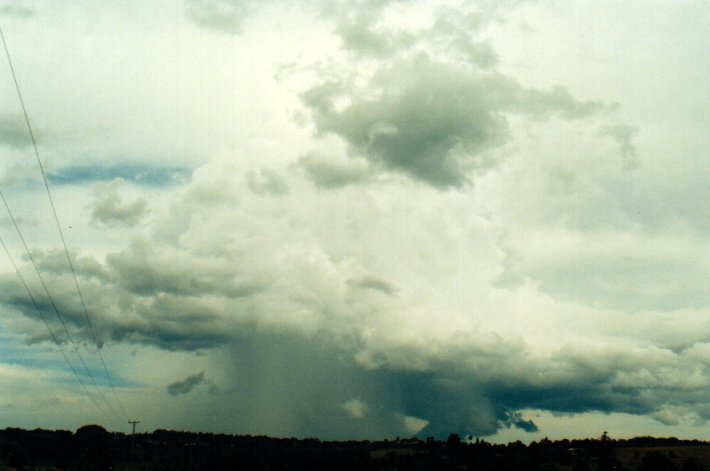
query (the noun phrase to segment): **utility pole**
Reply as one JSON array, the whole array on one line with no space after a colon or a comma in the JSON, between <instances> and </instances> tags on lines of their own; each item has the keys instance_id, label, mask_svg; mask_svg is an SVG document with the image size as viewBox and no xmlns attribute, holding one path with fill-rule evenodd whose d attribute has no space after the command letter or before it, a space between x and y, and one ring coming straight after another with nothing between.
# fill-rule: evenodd
<instances>
[{"instance_id":1,"label":"utility pole","mask_svg":"<svg viewBox=\"0 0 710 471\"><path fill-rule=\"evenodd\" d=\"M132 424L132 431L131 450L131 454L130 452L131 458L131 469L133 466L134 454L134 450L135 432L136 424L140 423L141 422L136 420L132 421L130 419L127 423Z\"/></svg>"}]
</instances>

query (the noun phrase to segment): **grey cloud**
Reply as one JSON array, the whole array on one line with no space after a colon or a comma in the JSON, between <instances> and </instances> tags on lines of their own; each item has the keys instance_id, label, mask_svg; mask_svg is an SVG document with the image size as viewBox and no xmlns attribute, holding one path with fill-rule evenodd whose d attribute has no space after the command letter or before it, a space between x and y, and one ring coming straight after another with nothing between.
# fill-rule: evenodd
<instances>
[{"instance_id":1,"label":"grey cloud","mask_svg":"<svg viewBox=\"0 0 710 471\"><path fill-rule=\"evenodd\" d=\"M222 255L204 251L203 239L216 220L224 232L224 220L243 207L180 206L196 224L196 233L186 236L184 227L174 241L138 242L107 257L104 263L85 259L80 272L98 336L107 341L149 345L172 351L229 351L224 363L215 372L227 378L215 386L209 399L197 401L184 423L197 428L209 426L208 420L221 420L226 429L229 417L243 417L241 432L341 438L403 435L409 432L401 417L419 417L428 424L419 433L444 437L453 432L485 436L507 426L533 431L536 425L517 411L533 408L566 414L593 411L656 415L669 421L668 407L683 405L703 418L703 395L708 383L707 355L665 351L655 345L642 351L608 339L603 346L586 350L563 347L542 360L530 354L522 341L487 340L484 332L460 332L456 338L430 338L412 320L412 326L401 325L401 332L389 332L369 322L392 315L388 305L407 296L372 296L372 290L389 294L400 281L343 272L312 244L289 260L279 249L293 250L292 237L274 242L261 237L280 225L245 234L241 240L225 239ZM2 303L30 318L30 302L19 288L14 291L2 287ZM358 420L343 420L343 404L354 397L367 404L369 413ZM55 273L68 278L60 285L70 287L68 275L61 268L59 254L49 253L39 259ZM57 298L72 318L81 318L68 288ZM290 322L301 314L306 321L306 329ZM325 258L322 276L313 260ZM71 324L84 339L90 336L81 330L77 321ZM255 262L245 261L244 254L256 251ZM255 230L231 220L232 227ZM176 211L170 215L182 221L184 215ZM198 234L200 242L183 242ZM219 376L206 369L205 377ZM201 180L200 185L209 186L209 180Z\"/></svg>"},{"instance_id":2,"label":"grey cloud","mask_svg":"<svg viewBox=\"0 0 710 471\"><path fill-rule=\"evenodd\" d=\"M214 399L198 403L191 416L214 417L218 409L228 417L239 416L243 432L341 438L403 435L406 431L401 416L418 417L429 422L420 435L446 436L452 432L485 436L505 427L516 427L532 432L537 426L517 412L524 409L540 409L563 414L593 411L656 415L669 421L668 407L684 407L704 418L705 392L710 381L710 368L700 344L676 353L651 346L643 349L609 345L603 349L580 346L562 346L548 358L531 357L524 346L509 342L492 342L473 336L464 343L400 344L385 342L376 347L369 344L367 329L355 328L344 337L333 335L326 323L319 333L304 334L281 326L269 327L252 318L241 318L238 310L258 309L255 304L216 304L208 297L198 298L162 293L155 295L130 296L106 285L88 284L87 297L99 336L119 341L152 345L167 350L191 351L197 349L229 352L219 372L228 372L226 382L211 388ZM355 397L368 405L370 413L355 421L342 421L343 404ZM19 289L2 289L4 305L30 312L29 302ZM192 376L171 386L177 393L186 393L205 379ZM199 419L185 417L186 425L203 426ZM70 305L69 293L59 296L60 306ZM375 361L362 362L362 354L371 355ZM364 280L366 285L378 285L381 280Z\"/></svg>"},{"instance_id":3,"label":"grey cloud","mask_svg":"<svg viewBox=\"0 0 710 471\"><path fill-rule=\"evenodd\" d=\"M257 172L253 170L247 172L246 177L249 188L254 192L258 194L283 195L289 193L289 187L282 177L279 176L274 170L263 168Z\"/></svg>"},{"instance_id":4,"label":"grey cloud","mask_svg":"<svg viewBox=\"0 0 710 471\"><path fill-rule=\"evenodd\" d=\"M687 407L699 413L702 409L699 392L705 388L709 378L705 366L688 360L686 353L677 354L651 347L643 350L615 349L610 346L601 352L597 349L582 351L569 346L560 349L546 366L542 365L537 379L532 375L512 387L510 383L489 383L486 388L490 394L512 409L532 408L562 413L575 413L592 411L607 412L622 412L639 415L652 415L671 407Z\"/></svg>"},{"instance_id":5,"label":"grey cloud","mask_svg":"<svg viewBox=\"0 0 710 471\"><path fill-rule=\"evenodd\" d=\"M372 170L389 170L403 173L412 178L440 188L458 187L468 183L472 174L497 164L489 151L509 141L508 122L510 114L524 115L534 119L547 119L554 116L570 119L586 117L605 108L599 103L577 101L562 87L546 90L526 88L495 71L496 55L490 44L478 35L496 16L497 6L481 5L468 12L440 6L431 26L415 29L389 24L386 19L389 7L405 2L370 0L371 1L336 3L326 13L340 23L335 32L341 37L343 48L354 53L354 65L364 55L378 60L379 69L365 86L352 86L354 82L362 83L364 78L345 75L339 80L329 73L328 78L302 95L304 103L313 113L317 129L321 134L332 133L346 141L354 155L368 159Z\"/></svg>"},{"instance_id":6,"label":"grey cloud","mask_svg":"<svg viewBox=\"0 0 710 471\"><path fill-rule=\"evenodd\" d=\"M189 351L215 347L229 342L254 323L253 314L257 306L251 299L264 291L267 285L261 278L242 274L232 268L230 260L200 260L169 252L156 253L137 243L124 252L108 256L104 264L87 257L73 257L74 270L78 276L93 325L101 343L108 340L157 346L166 350ZM44 252L33 251L33 255L50 290L51 301L34 279L30 279L30 289L42 312L63 341L67 338L54 311L55 305L73 337L92 339L63 251ZM8 275L4 280L2 302L31 319L40 320L34 304L15 277ZM46 338L43 325L37 324L40 338Z\"/></svg>"},{"instance_id":7,"label":"grey cloud","mask_svg":"<svg viewBox=\"0 0 710 471\"><path fill-rule=\"evenodd\" d=\"M704 276L705 267L692 257L687 258L667 257L650 254L646 256L632 255L626 256L619 255L581 256L536 266L528 273L541 281L541 290L562 299L580 302L592 306L638 311L647 309L668 311L688 307L702 308L710 305L710 295L707 289L707 281Z\"/></svg>"},{"instance_id":8,"label":"grey cloud","mask_svg":"<svg viewBox=\"0 0 710 471\"><path fill-rule=\"evenodd\" d=\"M191 375L184 379L170 384L166 388L167 392L173 396L186 394L194 390L198 386L204 382L204 372L202 372Z\"/></svg>"},{"instance_id":9,"label":"grey cloud","mask_svg":"<svg viewBox=\"0 0 710 471\"><path fill-rule=\"evenodd\" d=\"M520 412L512 411L507 411L503 420L501 420L502 425L508 428L515 427L519 428L527 432L536 432L539 430L536 424L531 420L525 420Z\"/></svg>"},{"instance_id":10,"label":"grey cloud","mask_svg":"<svg viewBox=\"0 0 710 471\"><path fill-rule=\"evenodd\" d=\"M178 256L158 257L137 247L121 255L119 259L144 259L148 265L121 273L108 261L105 270L113 277L134 278L146 288L138 291L132 284L127 291L120 279L90 278L90 272L84 273L86 298L99 338L120 342L152 345L162 349L181 351L226 349L230 351L227 369L229 383L216 385L210 400L196 405L202 417L214 417L216 409L240 418L241 431L341 438L404 435L412 432L401 416L418 417L428 424L420 433L445 437L451 431L483 435L496 432L504 410L511 410L511 405L488 396L483 387L505 369L500 360L504 357L506 364L518 362L520 352L509 350L505 344L496 344L483 350L458 350L440 345L433 354L419 346L383 346L386 350L372 353L382 359L381 366L363 365L356 359L361 348L368 348L360 328L346 329L347 335L332 334L342 328L325 323L320 333L305 334L281 324L270 326L261 319L265 311L256 303L223 303L214 298L219 291L205 291L203 296L189 296L177 289L172 293L139 276L154 264L169 273L172 266L181 264ZM360 398L373 412L356 421L343 421L343 404L354 397ZM29 311L29 301L17 288L11 300L9 290L2 290L3 304ZM362 288L391 291L391 284L370 277L357 280ZM197 379L189 378L171 385L176 392L188 392ZM58 296L61 306L77 304L68 291ZM326 303L323 321L339 310L336 302ZM463 367L462 359L478 358L478 366L473 370ZM349 311L354 308L347 291L340 302ZM90 338L90 333L81 331L78 324L73 324L82 338ZM185 423L197 427L199 419L187 418ZM414 365L424 363L432 365L427 372ZM196 263L190 270L201 272L206 268ZM515 388L517 383L509 380L507 388ZM260 316L243 316L253 310ZM70 285L66 275L61 285ZM281 308L288 312L294 310L287 306Z\"/></svg>"},{"instance_id":11,"label":"grey cloud","mask_svg":"<svg viewBox=\"0 0 710 471\"><path fill-rule=\"evenodd\" d=\"M613 157L611 169L597 169L605 178L594 178L594 172L584 169L553 169L546 179L531 172L534 186L523 185L527 194L537 196L521 200L521 206L498 222L508 227L509 233L502 239L501 248L507 255L498 283L502 286L513 287L526 279L537 281L540 290L559 299L601 308L623 309L633 312L648 310L671 311L684 308L704 308L710 304L704 271L710 258L710 249L705 241L710 219L710 208L702 202L710 198L710 190L703 175L694 173L683 175L683 184L679 187L676 179L640 167L632 172L621 170ZM551 243L555 246L554 253L550 251Z\"/></svg>"},{"instance_id":12,"label":"grey cloud","mask_svg":"<svg viewBox=\"0 0 710 471\"><path fill-rule=\"evenodd\" d=\"M611 137L617 141L621 155L627 167L632 168L638 166L637 152L633 142L633 136L637 133L637 129L631 126L623 124L619 124L613 125L604 126L600 129L600 133Z\"/></svg>"},{"instance_id":13,"label":"grey cloud","mask_svg":"<svg viewBox=\"0 0 710 471\"><path fill-rule=\"evenodd\" d=\"M463 13L457 10L449 8L441 8L434 24L429 31L422 33L441 50L449 53L453 52L465 63L476 64L482 67L490 67L495 65L497 61L497 56L491 45L487 42L477 39L475 35L485 22L481 14L475 12Z\"/></svg>"},{"instance_id":14,"label":"grey cloud","mask_svg":"<svg viewBox=\"0 0 710 471\"><path fill-rule=\"evenodd\" d=\"M34 10L28 7L9 4L0 5L0 16L8 16L22 18L28 18L34 16Z\"/></svg>"},{"instance_id":15,"label":"grey cloud","mask_svg":"<svg viewBox=\"0 0 710 471\"><path fill-rule=\"evenodd\" d=\"M3 114L5 115L0 115L0 144L15 148L22 148L31 145L31 140L25 123L21 116ZM41 140L41 134L36 134L35 137L39 143Z\"/></svg>"},{"instance_id":16,"label":"grey cloud","mask_svg":"<svg viewBox=\"0 0 710 471\"><path fill-rule=\"evenodd\" d=\"M37 264L41 273L53 276L67 275L70 271L65 252L61 249L47 250L31 249L30 253ZM107 273L104 269L103 265L91 257L82 256L71 250L70 255L75 272L79 277L86 278L95 278L105 280L107 279Z\"/></svg>"},{"instance_id":17,"label":"grey cloud","mask_svg":"<svg viewBox=\"0 0 710 471\"><path fill-rule=\"evenodd\" d=\"M350 280L348 282L351 286L362 289L366 289L378 291L383 293L387 295L392 295L396 293L397 289L394 285L382 279L374 277L362 277L364 278Z\"/></svg>"},{"instance_id":18,"label":"grey cloud","mask_svg":"<svg viewBox=\"0 0 710 471\"><path fill-rule=\"evenodd\" d=\"M316 436L329 439L346 438L390 437L412 433L411 426L402 417L419 417L424 428L418 432L420 436L433 435L444 438L452 432L482 436L493 433L500 427L507 407L483 395L474 378L464 378L451 365L441 364L441 374L365 369L349 361L343 353L324 337L304 338L285 335L254 335L223 349L224 356L217 368L228 372L227 383L222 385L214 401L197 401L190 417L184 416L186 423L217 417L228 419L239 416L242 433L276 434L282 436ZM357 420L343 420L343 404L353 404L353 398L358 398ZM367 414L358 406L367 404ZM526 426L522 418L519 425Z\"/></svg>"},{"instance_id":19,"label":"grey cloud","mask_svg":"<svg viewBox=\"0 0 710 471\"><path fill-rule=\"evenodd\" d=\"M371 54L377 56L387 56L397 49L399 44L405 44L411 41L409 36L404 33L397 34L373 30L370 24L359 19L352 19L350 20L342 20L337 29L343 43L344 48L362 53Z\"/></svg>"},{"instance_id":20,"label":"grey cloud","mask_svg":"<svg viewBox=\"0 0 710 471\"><path fill-rule=\"evenodd\" d=\"M129 292L141 295L152 295L160 293L166 293L178 296L205 295L212 294L230 297L239 297L250 296L263 290L265 285L261 278L235 273L230 265L230 261L223 258L198 258L182 253L178 254L165 251L154 250L150 245L137 241L121 253L107 255L107 264L116 277L116 282Z\"/></svg>"},{"instance_id":21,"label":"grey cloud","mask_svg":"<svg viewBox=\"0 0 710 471\"><path fill-rule=\"evenodd\" d=\"M370 172L367 166L353 162L336 159L312 152L301 157L298 161L298 165L306 172L306 176L317 186L321 188L334 189L353 184L368 182L370 178Z\"/></svg>"},{"instance_id":22,"label":"grey cloud","mask_svg":"<svg viewBox=\"0 0 710 471\"><path fill-rule=\"evenodd\" d=\"M32 294L31 298L15 276L7 276L0 280L0 285L3 289L2 304L25 317L35 322L34 328L27 330L29 343L44 341L53 342L55 338L59 343L68 343L73 341L76 345L80 345L83 340L87 338L89 333L84 314L76 299L76 291L71 291L72 286L66 284L60 289L55 288L50 292L51 300L42 289L38 281L27 283ZM46 281L54 285L54 279L45 276Z\"/></svg>"},{"instance_id":23,"label":"grey cloud","mask_svg":"<svg viewBox=\"0 0 710 471\"><path fill-rule=\"evenodd\" d=\"M389 4L404 2L376 0L364 0L337 4L327 9L325 13L336 17L337 25L335 31L340 37L344 49L360 54L387 57L399 49L411 45L414 39L413 35L404 31L395 31L378 25L380 16Z\"/></svg>"},{"instance_id":24,"label":"grey cloud","mask_svg":"<svg viewBox=\"0 0 710 471\"><path fill-rule=\"evenodd\" d=\"M244 19L251 15L253 10L258 3L253 0L188 0L187 17L196 25L204 28L226 33L234 34L240 32Z\"/></svg>"},{"instance_id":25,"label":"grey cloud","mask_svg":"<svg viewBox=\"0 0 710 471\"><path fill-rule=\"evenodd\" d=\"M398 396L397 386L386 376L364 370L343 359L325 338L301 338L288 335L255 335L221 349L222 358L217 367L228 377L212 401L196 401L191 416L186 415L179 420L203 427L217 418L221 426L239 416L239 429L242 433L305 437L314 436L331 439L389 437L406 434L406 430L398 416L402 403ZM362 415L358 420L344 420L343 404L351 400L356 396L374 412Z\"/></svg>"},{"instance_id":26,"label":"grey cloud","mask_svg":"<svg viewBox=\"0 0 710 471\"><path fill-rule=\"evenodd\" d=\"M548 92L524 88L512 80L495 73L481 73L421 58L381 69L364 89L350 87L345 83L329 82L313 88L303 95L304 102L313 112L320 133L334 133L349 143L353 150L378 166L403 173L415 179L440 188L463 185L469 181L468 173L492 165L484 158L484 152L507 141L507 113L523 114L542 119L553 113L572 118L587 116L600 108L598 104L577 102L567 92L560 88ZM339 109L337 102L343 100L349 104Z\"/></svg>"},{"instance_id":27,"label":"grey cloud","mask_svg":"<svg viewBox=\"0 0 710 471\"><path fill-rule=\"evenodd\" d=\"M434 21L431 27L420 29L407 29L397 25L388 25L382 20L389 7L406 4L406 1L365 0L331 5L323 11L337 22L334 32L340 37L343 49L359 56L369 56L382 59L389 59L426 50L432 50L443 56L450 56L465 63L488 67L496 64L496 56L490 44L475 37L488 20L488 16L480 12L465 13L452 8L439 7Z\"/></svg>"},{"instance_id":28,"label":"grey cloud","mask_svg":"<svg viewBox=\"0 0 710 471\"><path fill-rule=\"evenodd\" d=\"M132 227L138 224L147 212L147 200L140 198L130 203L124 203L116 191L113 191L94 202L91 218L93 222L103 224L109 226L125 226Z\"/></svg>"},{"instance_id":29,"label":"grey cloud","mask_svg":"<svg viewBox=\"0 0 710 471\"><path fill-rule=\"evenodd\" d=\"M120 296L121 305L119 307L122 318L103 318L101 332L115 341L157 346L168 351L191 351L215 348L234 340L237 335L235 328L224 316L224 311L208 301L162 294L143 300ZM106 304L96 300L95 306Z\"/></svg>"}]
</instances>

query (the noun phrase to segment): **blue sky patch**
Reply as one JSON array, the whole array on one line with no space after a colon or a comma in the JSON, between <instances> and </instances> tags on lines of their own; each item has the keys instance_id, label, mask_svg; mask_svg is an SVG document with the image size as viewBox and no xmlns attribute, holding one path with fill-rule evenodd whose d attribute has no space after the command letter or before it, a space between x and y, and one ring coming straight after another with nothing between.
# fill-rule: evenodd
<instances>
[{"instance_id":1,"label":"blue sky patch","mask_svg":"<svg viewBox=\"0 0 710 471\"><path fill-rule=\"evenodd\" d=\"M101 181L110 181L118 178L141 185L151 187L167 187L185 182L193 171L187 167L172 166L160 167L136 165L119 165L110 167L102 166L75 166L63 168L57 172L49 173L48 178L52 185L67 185L87 183Z\"/></svg>"}]
</instances>

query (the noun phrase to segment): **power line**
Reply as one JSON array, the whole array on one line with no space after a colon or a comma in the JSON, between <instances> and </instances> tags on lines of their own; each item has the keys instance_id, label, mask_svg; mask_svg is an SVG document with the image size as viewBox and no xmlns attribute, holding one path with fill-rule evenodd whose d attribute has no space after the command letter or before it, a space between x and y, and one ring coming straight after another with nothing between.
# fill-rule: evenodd
<instances>
[{"instance_id":1,"label":"power line","mask_svg":"<svg viewBox=\"0 0 710 471\"><path fill-rule=\"evenodd\" d=\"M34 152L43 180L46 192L65 254L79 298L87 324L90 330L94 342L105 374L115 398L124 416L128 418L126 411L116 392L115 386L107 368L93 325L89 316L85 301L79 285L75 269L71 259L52 196L44 168L40 158L36 141L21 92L5 37L1 27L0 28L0 34L17 94L19 99L25 121L31 140Z\"/></svg>"},{"instance_id":2,"label":"power line","mask_svg":"<svg viewBox=\"0 0 710 471\"><path fill-rule=\"evenodd\" d=\"M72 346L87 374L91 379L100 397L115 415L119 416L101 391L94 377L91 373L84 359L79 350L79 346L73 337L64 318L50 293L46 283L32 254L29 248L13 214L2 191L0 189L0 199L3 203L18 236L24 248L26 254L34 269L46 296L67 336Z\"/></svg>"},{"instance_id":3,"label":"power line","mask_svg":"<svg viewBox=\"0 0 710 471\"><path fill-rule=\"evenodd\" d=\"M33 305L48 331L52 339L59 349L66 362L86 395L90 398L97 408L105 415L107 415L106 411L101 407L94 397L89 391L78 373L66 354L54 332L51 328L38 303L28 286L8 248L1 236L0 237L0 242L18 277Z\"/></svg>"}]
</instances>

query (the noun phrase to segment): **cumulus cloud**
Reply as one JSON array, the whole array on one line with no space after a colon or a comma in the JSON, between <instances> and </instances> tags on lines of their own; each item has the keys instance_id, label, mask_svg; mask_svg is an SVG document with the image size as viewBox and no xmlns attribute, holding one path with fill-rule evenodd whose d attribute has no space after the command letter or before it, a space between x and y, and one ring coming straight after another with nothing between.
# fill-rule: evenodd
<instances>
[{"instance_id":1,"label":"cumulus cloud","mask_svg":"<svg viewBox=\"0 0 710 471\"><path fill-rule=\"evenodd\" d=\"M568 90L560 86L544 89L527 87L496 70L497 60L491 44L481 34L496 16L495 9L485 5L470 10L443 5L426 8L401 2L364 1L340 3L326 9L326 14L338 21L336 32L341 38L344 49L356 53L331 68L318 83L302 94L303 103L311 112L319 135L336 135L348 144L351 154L369 161L371 171L394 171L439 188L460 187L470 182L473 175L499 164L501 157L490 152L511 141L509 130L511 119L545 120L550 118L573 119L587 118L609 107L597 102L576 100ZM301 162L316 183L324 173L316 171L315 156ZM323 71L323 64L315 64L314 70ZM344 62L350 64L350 68L337 67Z\"/></svg>"},{"instance_id":2,"label":"cumulus cloud","mask_svg":"<svg viewBox=\"0 0 710 471\"><path fill-rule=\"evenodd\" d=\"M115 184L99 190L100 195L94 203L91 215L93 222L110 226L123 225L131 227L139 223L146 214L148 205L145 199L139 198L130 203L124 203L119 194Z\"/></svg>"},{"instance_id":3,"label":"cumulus cloud","mask_svg":"<svg viewBox=\"0 0 710 471\"><path fill-rule=\"evenodd\" d=\"M366 165L351 161L326 156L312 152L301 157L298 161L297 165L305 171L307 177L317 186L322 188L331 189L338 188L352 184L365 183L370 180L370 172Z\"/></svg>"},{"instance_id":4,"label":"cumulus cloud","mask_svg":"<svg viewBox=\"0 0 710 471\"><path fill-rule=\"evenodd\" d=\"M31 145L31 140L25 123L21 116L15 115L4 114L0 116L0 144L15 148L23 148ZM41 142L41 135L34 134L37 142Z\"/></svg>"},{"instance_id":5,"label":"cumulus cloud","mask_svg":"<svg viewBox=\"0 0 710 471\"><path fill-rule=\"evenodd\" d=\"M335 30L340 37L344 49L361 55L372 55L377 57L388 56L395 52L399 49L411 45L414 38L412 34L405 31L399 31L381 24L380 19L388 6L404 3L396 1L392 2L379 0L359 0L352 2L328 2L323 9L324 14L336 19L337 25Z\"/></svg>"},{"instance_id":6,"label":"cumulus cloud","mask_svg":"<svg viewBox=\"0 0 710 471\"><path fill-rule=\"evenodd\" d=\"M495 164L485 152L508 141L508 113L521 114L539 118L555 113L568 117L583 117L599 109L599 104L577 102L563 89L548 91L527 89L510 79L495 73L482 73L420 57L381 68L372 78L366 87L349 86L347 82L326 82L304 93L304 104L312 110L318 130L322 133L332 133L344 139L356 153L380 168L401 172L417 180L439 187L458 187L470 181L469 174Z\"/></svg>"},{"instance_id":7,"label":"cumulus cloud","mask_svg":"<svg viewBox=\"0 0 710 471\"><path fill-rule=\"evenodd\" d=\"M611 331L600 346L578 344L574 349L566 339L546 354L501 325L512 306L530 304L522 287L508 294L518 301L501 304L488 288L476 292L474 276L482 276L487 249L475 252L485 239L495 248L497 233L488 234L482 220L462 217L471 200L465 195L444 193L415 185L420 198L394 195L386 187L379 190L377 203L385 208L381 221L366 203L362 210L366 236L393 218L378 243L388 255L376 256L374 245L357 261L351 248L327 244L334 231L330 216L346 212L357 221L360 202L345 196L328 206L261 197L247 188L233 194L219 189L220 199L200 197L199 188L240 188L243 173L225 174L217 163L197 172L189 185L173 196L175 204L161 216L152 239L139 239L99 260L86 256L77 259L76 270L82 281L96 330L103 341L153 346L172 352L199 351L226 352L223 360L203 372L211 378L221 378L214 387L215 402L240 402L231 412L246 417L251 431L303 435L344 436L401 435L416 432L444 436L452 432L485 436L507 426L534 433L536 424L517 413L525 408L570 413L618 411L666 417L669 405L691 404L694 411L701 405L698 393L708 380L699 347L678 353L655 347L640 348L623 343L610 352L606 345L617 341ZM82 326L82 314L72 294L70 276L58 252L37 252L36 260L51 277L52 286L64 287L55 299L76 335L91 338ZM35 319L32 304L15 280L7 277L2 291L4 304ZM263 218L264 210L293 214L289 202L300 207L298 219ZM559 324L566 314L561 314L539 328L566 338ZM335 432L332 426L344 412L363 416ZM323 193L306 185L299 193L304 200L322 201ZM646 338L667 321L647 319L648 331L636 333L636 338ZM433 233L437 236L408 245L404 234ZM708 329L696 329L696 337L675 348L685 349L702 340ZM403 225L395 220L406 200L413 205ZM330 384L328 391L320 394L303 383ZM495 255L488 263L494 268L480 280L495 280ZM543 313L555 308L553 302L535 307ZM459 234L468 234L465 247L457 247ZM434 256L438 268L421 269ZM423 195L436 196L436 202L425 206ZM209 416L214 405L201 405ZM328 230L321 232L321 214ZM480 299L491 298L489 308ZM42 307L48 301L38 295Z\"/></svg>"},{"instance_id":8,"label":"cumulus cloud","mask_svg":"<svg viewBox=\"0 0 710 471\"><path fill-rule=\"evenodd\" d=\"M256 3L252 0L189 0L187 10L187 17L198 26L220 32L232 34L239 33L243 22L252 12Z\"/></svg>"},{"instance_id":9,"label":"cumulus cloud","mask_svg":"<svg viewBox=\"0 0 710 471\"><path fill-rule=\"evenodd\" d=\"M480 5L478 9L464 11L444 5L431 4L431 10L424 9L415 2L395 1L365 0L366 1L330 2L321 10L325 15L334 19L338 25L333 32L340 37L342 48L357 57L367 57L379 59L388 59L420 53L424 51L436 53L464 63L488 67L496 64L496 56L490 44L480 36L480 32L490 20L492 13L486 6ZM427 23L422 23L421 17L434 19Z\"/></svg>"},{"instance_id":10,"label":"cumulus cloud","mask_svg":"<svg viewBox=\"0 0 710 471\"><path fill-rule=\"evenodd\" d=\"M198 386L204 382L204 372L200 372L189 376L182 380L169 384L166 388L168 393L174 396L186 394L194 390Z\"/></svg>"},{"instance_id":11,"label":"cumulus cloud","mask_svg":"<svg viewBox=\"0 0 710 471\"><path fill-rule=\"evenodd\" d=\"M253 170L246 173L246 177L249 188L256 193L260 194L283 195L289 192L289 187L282 177L272 170L266 168L262 168L257 172Z\"/></svg>"},{"instance_id":12,"label":"cumulus cloud","mask_svg":"<svg viewBox=\"0 0 710 471\"><path fill-rule=\"evenodd\" d=\"M547 432L531 410L573 418L593 412L635 414L667 424L701 423L710 417L705 394L709 380L706 269L709 263L706 122L660 129L631 119L625 125L603 101L619 100L576 72L565 78L569 60L541 72L497 53L504 44L522 44L514 26L501 20L492 26L490 11L436 7L428 2L369 1L320 3L318 21L271 8L259 26L283 28L276 46L247 36L216 38L190 28L180 31L194 47L181 54L163 54L173 36L132 55L139 66L174 71L170 78L140 97L147 104L162 87L180 113L163 113L167 129L206 129L237 139L194 140L188 133L126 149L125 164L112 164L111 150L101 148L95 163L59 166L49 175L65 225L72 225L70 249L101 349L124 350L113 363L125 376L155 392L175 390L177 408L149 411L179 428L335 438L460 434L484 436L501 431L523 437ZM36 181L28 178L12 192L27 226L33 254L73 337L92 343L62 252L40 228L48 222ZM11 266L0 277L4 326L40 347L50 338ZM257 3L233 1L194 1L188 4L188 17L201 28L237 33ZM295 61L293 81L272 82L271 54ZM11 156L24 150L16 122L6 121L0 139ZM536 61L563 53L567 44L543 40L547 49L530 46ZM224 63L234 57L258 66L240 82ZM184 143L195 154L183 168L164 165ZM56 162L86 151L67 141L48 156ZM182 59L200 63L199 81L183 80ZM602 60L593 68L622 88L623 79ZM16 181L24 174L10 157L2 162ZM678 97L655 93L643 103L670 103ZM65 120L65 105L55 101L48 111ZM102 87L118 118L121 100ZM145 371L155 357L171 371ZM39 307L52 313L48 296L36 294ZM42 292L37 279L27 276L32 294ZM652 116L641 106L623 117ZM188 394L208 382L210 395ZM93 36L83 44L88 50L103 43ZM132 77L143 90L149 73ZM107 140L128 142L106 129ZM532 45L541 25L527 31ZM306 109L299 124L289 120ZM154 31L174 30L158 22ZM33 273L25 259L20 272ZM135 108L123 118L135 122Z\"/></svg>"},{"instance_id":13,"label":"cumulus cloud","mask_svg":"<svg viewBox=\"0 0 710 471\"><path fill-rule=\"evenodd\" d=\"M487 23L484 13L474 11L465 13L453 8L441 7L434 23L425 34L438 49L450 54L454 52L454 58L466 63L471 63L483 67L491 67L497 63L497 56L489 42L478 37L476 33Z\"/></svg>"},{"instance_id":14,"label":"cumulus cloud","mask_svg":"<svg viewBox=\"0 0 710 471\"><path fill-rule=\"evenodd\" d=\"M171 212L161 226L170 225L181 234L174 242L162 238L158 244L140 240L101 261L83 257L77 265L98 334L104 339L138 345L149 345L176 352L197 350L223 353L223 358L201 373L171 384L172 391L187 393L208 376L215 379L214 403L196 405L205 417L215 416L218 403L227 408L221 416L243 416L245 429L252 432L337 437L422 433L446 437L451 432L484 436L508 426L534 433L537 425L517 412L528 408L563 413L597 411L654 414L668 423L670 407L690 407L700 418L705 417L700 394L708 381L701 347L706 330L697 330L697 346L680 352L654 347L639 348L609 336L601 346L579 344L572 348L567 340L545 355L511 333L495 334L509 306L498 304L488 315L478 300L474 312L493 323L484 329L472 322L468 311L439 313L454 307L415 295L405 274L415 273L418 262L401 243L387 246L393 260L404 263L395 289L390 276L364 275L348 261L338 263L314 246L294 251L301 243L289 237L273 239L275 219L258 232L222 244L219 255L205 250L225 231L213 231L214 224L242 227L244 219L234 219L234 206L207 207L201 198L196 206L186 207L182 196L176 196L180 208L190 213L195 224L184 225L182 212ZM72 298L69 276L56 253L36 254L42 268L53 274L52 285L67 287L55 297L78 335L89 336L80 329L81 314ZM31 302L10 277L4 281L3 303L30 315ZM436 223L439 214L424 212L408 223L450 232L454 227ZM344 411L360 418L334 428ZM446 298L462 290L436 284ZM443 212L460 221L460 212L454 205ZM651 333L655 326L668 325L662 317L647 326ZM472 293L462 304L470 306L478 296ZM542 312L552 309L553 304L536 307ZM636 333L636 339L648 338L649 333ZM609 342L622 342L610 352ZM206 181L196 178L192 185L203 185ZM192 195L192 188L185 188L181 195ZM318 227L314 216L304 218ZM314 206L308 214L314 215L320 210ZM272 199L257 198L264 205ZM305 238L315 242L312 231Z\"/></svg>"}]
</instances>

